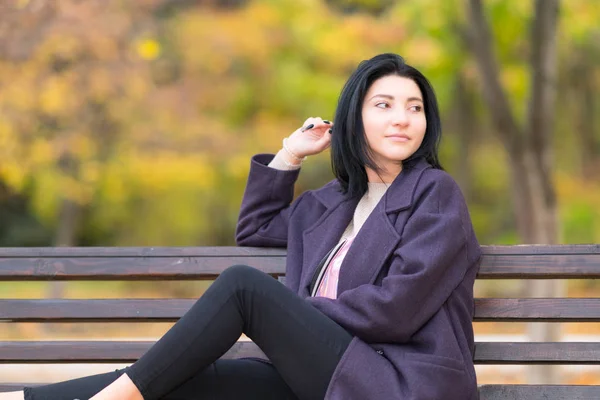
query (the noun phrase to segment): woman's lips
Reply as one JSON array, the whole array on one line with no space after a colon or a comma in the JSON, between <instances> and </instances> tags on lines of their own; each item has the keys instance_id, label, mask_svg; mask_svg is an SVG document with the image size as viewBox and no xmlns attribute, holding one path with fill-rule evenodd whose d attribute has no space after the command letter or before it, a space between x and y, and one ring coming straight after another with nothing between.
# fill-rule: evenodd
<instances>
[{"instance_id":1,"label":"woman's lips","mask_svg":"<svg viewBox=\"0 0 600 400\"><path fill-rule=\"evenodd\" d=\"M411 139L408 136L404 135L389 135L391 136L387 136L387 138L393 141L401 142L405 142Z\"/></svg>"}]
</instances>

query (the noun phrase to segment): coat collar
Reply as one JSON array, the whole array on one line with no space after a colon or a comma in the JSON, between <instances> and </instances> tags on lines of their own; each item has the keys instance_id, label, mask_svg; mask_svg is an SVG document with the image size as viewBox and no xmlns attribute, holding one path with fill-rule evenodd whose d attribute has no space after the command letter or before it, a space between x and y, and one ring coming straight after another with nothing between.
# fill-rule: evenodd
<instances>
[{"instance_id":1,"label":"coat collar","mask_svg":"<svg viewBox=\"0 0 600 400\"><path fill-rule=\"evenodd\" d=\"M423 171L432 167L424 158L420 158L410 167L405 168L394 180L384 196L386 214L408 208L412 205L417 183ZM349 200L340 190L341 186L337 180L333 180L321 188L313 192L315 198L321 202L327 209L335 208L344 201Z\"/></svg>"},{"instance_id":2,"label":"coat collar","mask_svg":"<svg viewBox=\"0 0 600 400\"><path fill-rule=\"evenodd\" d=\"M347 289L363 283L372 282L383 263L400 239L399 234L390 223L388 214L408 208L412 205L414 195L419 178L425 170L431 167L425 160L416 162L411 168L404 169L392 183L386 192L381 203L370 215L359 232L355 240L362 243L361 248L371 248L371 252L366 252L352 245L341 266L344 273L340 273L340 279L338 283L338 295ZM304 297L309 295L309 287L319 262L338 241L353 217L354 212L359 201L359 197L349 198L341 193L339 182L334 180L320 189L313 192L315 198L323 204L327 209L321 216L317 222L303 232L304 247L303 252L303 263L305 267L300 284L300 294Z\"/></svg>"}]
</instances>

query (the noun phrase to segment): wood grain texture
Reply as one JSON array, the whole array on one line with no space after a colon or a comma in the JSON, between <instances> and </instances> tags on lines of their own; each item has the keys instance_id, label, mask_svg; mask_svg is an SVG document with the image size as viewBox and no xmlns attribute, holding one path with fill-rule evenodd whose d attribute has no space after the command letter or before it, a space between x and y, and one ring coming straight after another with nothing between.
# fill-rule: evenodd
<instances>
[{"instance_id":1,"label":"wood grain texture","mask_svg":"<svg viewBox=\"0 0 600 400\"><path fill-rule=\"evenodd\" d=\"M0 320L15 322L107 322L111 321L118 322L175 322L194 304L195 299L115 299L99 300L95 299L83 300L39 300L0 300Z\"/></svg>"},{"instance_id":2,"label":"wood grain texture","mask_svg":"<svg viewBox=\"0 0 600 400\"><path fill-rule=\"evenodd\" d=\"M196 257L217 256L222 257L245 256L285 256L286 250L282 248L270 248L227 246L218 246L214 247L36 247L0 248L0 258L7 258L56 257L60 258L69 257L184 257ZM592 244L588 245L533 245L481 246L484 257L488 255L573 255L600 254L600 244Z\"/></svg>"},{"instance_id":3,"label":"wood grain texture","mask_svg":"<svg viewBox=\"0 0 600 400\"><path fill-rule=\"evenodd\" d=\"M514 322L600 322L600 298L477 298L475 302L475 310L474 321L478 322L491 321Z\"/></svg>"},{"instance_id":4,"label":"wood grain texture","mask_svg":"<svg viewBox=\"0 0 600 400\"><path fill-rule=\"evenodd\" d=\"M155 342L151 341L11 341L7 342L0 342L0 363L97 363L134 362L150 348ZM267 358L264 354L254 343L245 341L238 341L229 351L221 357L225 359L231 359L249 357L256 357Z\"/></svg>"},{"instance_id":5,"label":"wood grain texture","mask_svg":"<svg viewBox=\"0 0 600 400\"><path fill-rule=\"evenodd\" d=\"M224 257L285 256L286 250L282 248L268 248L227 246L205 247L200 247L32 247L0 248L0 258L44 258L99 257Z\"/></svg>"},{"instance_id":6,"label":"wood grain texture","mask_svg":"<svg viewBox=\"0 0 600 400\"><path fill-rule=\"evenodd\" d=\"M96 299L60 300L48 299L14 300L0 300L0 320L11 322L154 322L175 322L194 304L195 299ZM522 322L528 321L541 322L600 322L600 298L478 298L475 302L475 322L495 321Z\"/></svg>"},{"instance_id":7,"label":"wood grain texture","mask_svg":"<svg viewBox=\"0 0 600 400\"><path fill-rule=\"evenodd\" d=\"M600 343L596 342L476 342L474 360L476 364L600 364Z\"/></svg>"},{"instance_id":8,"label":"wood grain texture","mask_svg":"<svg viewBox=\"0 0 600 400\"><path fill-rule=\"evenodd\" d=\"M587 253L583 254L569 253L565 250L565 254L524 254L520 255L506 254L488 254L483 256L477 278L482 279L593 279L600 278L600 253Z\"/></svg>"},{"instance_id":9,"label":"wood grain texture","mask_svg":"<svg viewBox=\"0 0 600 400\"><path fill-rule=\"evenodd\" d=\"M540 399L555 400L596 400L600 398L600 386L564 385L481 385L479 388L480 396L480 400L536 400ZM41 385L40 383L0 383L0 392L20 390L27 386L29 387Z\"/></svg>"},{"instance_id":10,"label":"wood grain texture","mask_svg":"<svg viewBox=\"0 0 600 400\"><path fill-rule=\"evenodd\" d=\"M227 267L237 264L247 264L274 275L282 275L285 270L285 250L247 247L115 248L0 248L0 280L20 280L24 281L47 280L178 280L213 279ZM478 279L553 279L600 278L600 245L568 245L546 246L536 245L532 246L482 246L483 255Z\"/></svg>"},{"instance_id":11,"label":"wood grain texture","mask_svg":"<svg viewBox=\"0 0 600 400\"><path fill-rule=\"evenodd\" d=\"M132 248L0 248L0 281L95 280L212 280L231 265L240 264L252 265L284 282L286 249L230 247ZM0 300L0 321L17 322L174 322L192 306L196 299L105 299L59 300L35 299L16 300ZM482 246L483 255L478 279L600 279L600 245L560 245L556 246L522 245L518 246ZM123 363L135 361L152 345L152 341L134 342L106 341L0 342L0 363ZM476 300L474 321L539 322L600 322L600 298L481 298ZM474 360L476 364L600 364L600 342L575 343L476 342ZM536 399L571 400L600 399L600 386L526 385L484 385L480 387L481 400ZM265 357L258 347L251 342L237 342L223 358ZM22 388L22 383L0 383L0 392Z\"/></svg>"},{"instance_id":12,"label":"wood grain texture","mask_svg":"<svg viewBox=\"0 0 600 400\"><path fill-rule=\"evenodd\" d=\"M600 399L600 386L572 385L483 385L479 387L480 396L480 400L537 400L541 399L554 400L595 400Z\"/></svg>"},{"instance_id":13,"label":"wood grain texture","mask_svg":"<svg viewBox=\"0 0 600 400\"><path fill-rule=\"evenodd\" d=\"M153 343L149 341L138 342L116 341L18 341L0 342L0 363L41 363L110 362L132 362L141 356ZM600 343L578 343L562 342L558 343L504 342L476 342L474 360L475 364L600 364ZM253 342L240 342L236 343L223 358L256 357L262 353Z\"/></svg>"},{"instance_id":14,"label":"wood grain texture","mask_svg":"<svg viewBox=\"0 0 600 400\"><path fill-rule=\"evenodd\" d=\"M91 257L67 258L0 258L0 280L9 281L56 281L63 280L76 281L80 280L95 281L118 280L207 280L214 279L227 268L233 265L243 264L252 266L266 273L279 276L285 272L285 259L281 257L250 257L238 256L236 257Z\"/></svg>"}]
</instances>

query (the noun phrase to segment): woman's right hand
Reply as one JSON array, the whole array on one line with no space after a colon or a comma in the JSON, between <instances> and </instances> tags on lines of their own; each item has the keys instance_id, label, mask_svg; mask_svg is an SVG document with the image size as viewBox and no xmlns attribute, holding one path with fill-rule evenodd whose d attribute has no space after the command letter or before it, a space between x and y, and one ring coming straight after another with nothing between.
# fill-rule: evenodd
<instances>
[{"instance_id":1,"label":"woman's right hand","mask_svg":"<svg viewBox=\"0 0 600 400\"><path fill-rule=\"evenodd\" d=\"M331 142L331 135L329 132L333 125L331 122L322 120L321 118L314 118L310 117L304 122L303 126L292 133L287 139L286 143L289 150L296 156L300 158L320 153L329 147ZM311 125L314 125L308 129L305 129Z\"/></svg>"}]
</instances>

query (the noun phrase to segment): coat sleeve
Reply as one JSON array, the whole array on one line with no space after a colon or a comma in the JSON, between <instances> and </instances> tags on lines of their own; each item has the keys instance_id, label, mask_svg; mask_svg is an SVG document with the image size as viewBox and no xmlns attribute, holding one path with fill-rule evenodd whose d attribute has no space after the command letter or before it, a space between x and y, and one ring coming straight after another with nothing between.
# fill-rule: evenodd
<instances>
[{"instance_id":1,"label":"coat sleeve","mask_svg":"<svg viewBox=\"0 0 600 400\"><path fill-rule=\"evenodd\" d=\"M284 171L266 166L274 157L270 154L260 154L252 157L249 175L242 202L236 228L236 243L240 246L273 247L286 247L289 221L291 211L300 200L302 195L292 204L294 192L294 186L299 174L299 170Z\"/></svg>"},{"instance_id":2,"label":"coat sleeve","mask_svg":"<svg viewBox=\"0 0 600 400\"><path fill-rule=\"evenodd\" d=\"M336 299L313 297L307 299L314 306L350 332L366 342L375 343L405 343L439 310L463 279L468 268L479 259L478 246L472 246L469 240L476 242L470 230L470 222L463 197L457 185L451 177L444 173L416 194L420 197L414 200L414 210L406 223L398 246L392 255L389 272L380 285L367 284L345 291Z\"/></svg>"}]
</instances>

